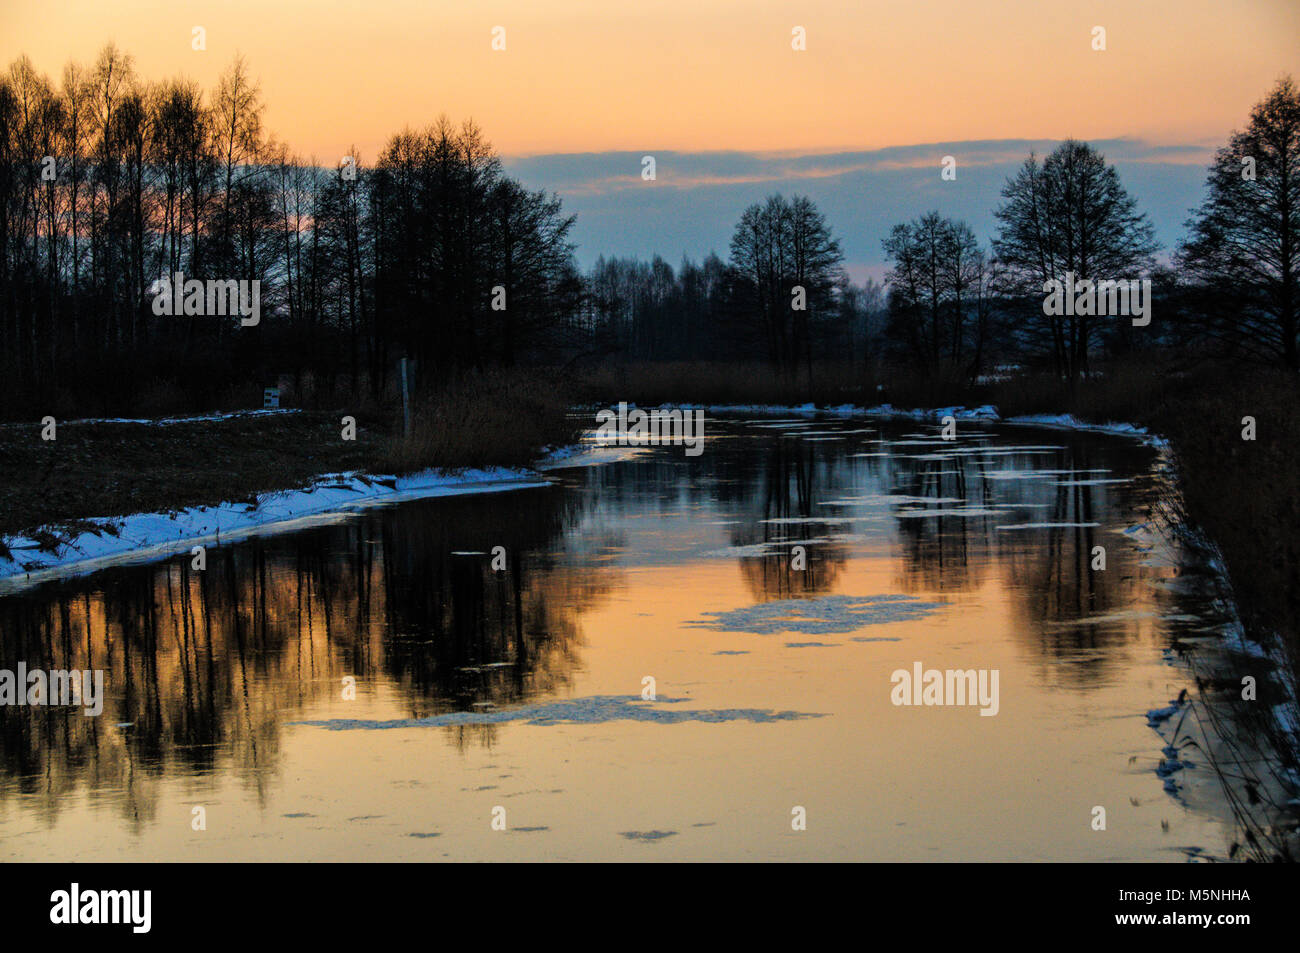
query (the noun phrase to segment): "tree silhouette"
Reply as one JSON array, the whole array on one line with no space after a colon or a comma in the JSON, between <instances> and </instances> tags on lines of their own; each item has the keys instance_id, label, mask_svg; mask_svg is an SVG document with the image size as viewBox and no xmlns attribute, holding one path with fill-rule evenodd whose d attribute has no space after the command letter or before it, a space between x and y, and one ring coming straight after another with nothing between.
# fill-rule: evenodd
<instances>
[{"instance_id":1,"label":"tree silhouette","mask_svg":"<svg viewBox=\"0 0 1300 953\"><path fill-rule=\"evenodd\" d=\"M1285 77L1252 110L1247 129L1232 134L1227 145L1217 151L1207 179L1208 196L1188 225L1190 235L1180 250L1179 261L1192 288L1193 315L1199 328L1228 346L1231 352L1300 370L1300 352L1297 347L1297 272L1300 262L1300 91L1290 77Z\"/></svg>"},{"instance_id":2,"label":"tree silhouette","mask_svg":"<svg viewBox=\"0 0 1300 953\"><path fill-rule=\"evenodd\" d=\"M1063 377L1073 380L1088 373L1091 348L1101 340L1109 326L1088 315L1044 315L1040 306L1042 284L1052 280L1063 281L1068 272L1077 280L1136 280L1150 269L1156 245L1152 226L1123 187L1116 171L1091 145L1068 139L1041 162L1032 153L1002 191L1004 202L995 212L1001 228L993 243L994 253L1007 269L1011 289L1026 297L1025 326L1044 329L1056 369ZM1127 336L1128 327L1119 325L1116 333Z\"/></svg>"}]
</instances>

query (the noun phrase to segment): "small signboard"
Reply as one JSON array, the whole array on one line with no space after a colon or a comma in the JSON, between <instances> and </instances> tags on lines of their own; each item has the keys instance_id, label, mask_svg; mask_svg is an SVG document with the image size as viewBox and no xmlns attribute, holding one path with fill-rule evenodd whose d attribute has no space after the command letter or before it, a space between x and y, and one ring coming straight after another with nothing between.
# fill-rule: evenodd
<instances>
[{"instance_id":1,"label":"small signboard","mask_svg":"<svg viewBox=\"0 0 1300 953\"><path fill-rule=\"evenodd\" d=\"M278 409L280 406L280 392L279 388L266 388L264 392L264 409Z\"/></svg>"}]
</instances>

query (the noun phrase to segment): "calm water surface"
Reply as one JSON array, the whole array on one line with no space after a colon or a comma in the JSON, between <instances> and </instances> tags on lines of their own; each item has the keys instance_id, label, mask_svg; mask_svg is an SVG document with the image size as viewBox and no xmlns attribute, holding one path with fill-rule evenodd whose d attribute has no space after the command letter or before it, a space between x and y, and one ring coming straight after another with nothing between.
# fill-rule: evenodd
<instances>
[{"instance_id":1,"label":"calm water surface","mask_svg":"<svg viewBox=\"0 0 1300 953\"><path fill-rule=\"evenodd\" d=\"M955 443L916 422L711 417L703 456L657 447L616 463L550 471L551 487L376 507L322 526L209 549L207 571L192 571L188 557L110 570L0 598L0 667L103 668L108 696L101 718L55 708L0 708L0 858L25 860L582 859L1171 860L1225 852L1231 827L1195 759L1168 784L1159 772L1164 743L1146 717L1192 683L1169 649L1177 638L1214 631L1216 620L1149 515L1163 479L1157 451L1108 436L966 424ZM999 708L894 706L891 673L915 667L998 671ZM1106 808L1106 831L1093 830L1094 807ZM204 808L207 830L192 830L195 806ZM1105 547L1106 570L1091 569L1096 547ZM791 829L796 807L806 812L806 830Z\"/></svg>"}]
</instances>

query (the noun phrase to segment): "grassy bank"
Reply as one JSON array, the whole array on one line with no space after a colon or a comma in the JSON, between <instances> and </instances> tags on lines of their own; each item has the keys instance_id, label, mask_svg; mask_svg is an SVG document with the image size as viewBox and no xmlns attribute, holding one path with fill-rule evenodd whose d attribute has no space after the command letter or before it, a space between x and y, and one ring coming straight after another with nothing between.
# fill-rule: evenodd
<instances>
[{"instance_id":1,"label":"grassy bank","mask_svg":"<svg viewBox=\"0 0 1300 953\"><path fill-rule=\"evenodd\" d=\"M456 469L492 466L527 466L545 446L570 442L577 433L561 389L538 374L476 374L451 381L415 401L411 434L403 437L400 404L363 403L359 406L166 423L96 422L58 424L54 441L42 440L39 423L0 424L0 537L49 526L51 538L82 528L86 519L142 512L165 512L229 501L251 500L259 494L308 486L324 473L359 471L377 474L403 474L429 468ZM356 418L355 440L343 440L342 417Z\"/></svg>"},{"instance_id":2,"label":"grassy bank","mask_svg":"<svg viewBox=\"0 0 1300 953\"><path fill-rule=\"evenodd\" d=\"M542 448L559 446L574 442L581 432L581 422L567 415L572 400L568 390L551 372L497 372L466 375L450 381L415 403L412 409L410 435L403 435L398 425L381 441L371 465L379 471L398 474L429 468L452 469L464 467L526 466L535 460Z\"/></svg>"}]
</instances>

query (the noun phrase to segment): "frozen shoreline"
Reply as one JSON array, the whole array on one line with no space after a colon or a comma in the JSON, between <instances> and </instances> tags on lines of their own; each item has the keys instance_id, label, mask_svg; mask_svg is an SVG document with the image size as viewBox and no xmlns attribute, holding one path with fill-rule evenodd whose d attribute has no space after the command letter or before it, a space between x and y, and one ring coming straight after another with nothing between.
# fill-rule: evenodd
<instances>
[{"instance_id":1,"label":"frozen shoreline","mask_svg":"<svg viewBox=\"0 0 1300 953\"><path fill-rule=\"evenodd\" d=\"M321 475L307 488L260 493L254 505L242 500L179 510L92 518L84 521L100 528L61 539L53 550L41 548L38 540L27 534L0 536L0 542L9 552L0 551L0 596L15 592L55 579L83 575L111 566L143 563L189 552L192 547L218 545L258 535L269 535L345 519L369 507L447 496L520 490L553 485L542 472L569 467L593 466L628 458L642 451L637 448L609 448L585 443L547 449L531 468L497 467L456 471L427 470L404 476L350 472ZM119 421L163 425L179 422L295 412L274 410L155 421Z\"/></svg>"},{"instance_id":2,"label":"frozen shoreline","mask_svg":"<svg viewBox=\"0 0 1300 953\"><path fill-rule=\"evenodd\" d=\"M369 507L420 499L467 494L509 491L551 485L534 469L489 468L458 472L426 471L402 477L349 473L324 475L307 488L260 494L256 503L228 502L165 513L142 513L90 520L100 528L62 540L52 549L41 549L37 540L21 535L2 538L9 554L0 556L0 595L14 592L57 578L86 574L109 566L146 562L188 552L195 546L208 546L345 519Z\"/></svg>"},{"instance_id":3,"label":"frozen shoreline","mask_svg":"<svg viewBox=\"0 0 1300 953\"><path fill-rule=\"evenodd\" d=\"M641 448L602 447L586 443L550 450L530 468L496 468L467 470L456 473L429 470L403 477L358 473L323 474L308 488L262 493L255 503L229 502L172 511L91 518L96 529L61 539L51 549L29 534L0 537L8 552L0 555L0 594L14 592L57 578L85 574L113 565L147 562L187 552L193 547L234 541L255 535L276 533L341 519L368 507L442 496L515 490L549 485L542 472L565 467L599 465L636 456ZM879 416L935 421L951 414L955 419L1108 433L1140 439L1153 446L1164 446L1164 441L1131 424L1088 425L1069 415L1002 418L991 405L977 408L951 407L928 410L899 410L887 404L868 408L848 404L822 409L810 403L796 406L744 404L704 406L708 413L827 414L840 417ZM164 426L174 423L293 413L273 410L153 420L106 420Z\"/></svg>"},{"instance_id":4,"label":"frozen shoreline","mask_svg":"<svg viewBox=\"0 0 1300 953\"><path fill-rule=\"evenodd\" d=\"M39 540L28 534L0 535L0 572L0 596L59 578L82 575L115 565L138 564L189 552L192 547L218 545L258 535L268 535L344 519L366 508L428 498L529 489L552 485L542 472L569 467L593 466L628 458L642 451L637 448L610 448L584 443L549 449L529 468L493 468L455 471L427 470L401 477L353 471L321 475L307 488L260 493L255 503L231 501L173 511L97 517L79 521L98 527L66 538L60 534L57 546L42 548ZM276 410L149 421L103 420L163 426L190 421L290 413ZM33 533L54 532L47 527L39 527Z\"/></svg>"},{"instance_id":5,"label":"frozen shoreline","mask_svg":"<svg viewBox=\"0 0 1300 953\"><path fill-rule=\"evenodd\" d=\"M194 423L213 422L241 419L296 415L303 412L299 409L257 409L197 415L156 418L85 418L60 421L58 426L73 426L107 424L129 424L161 427ZM23 427L32 426L31 422L8 422L0 423L0 427Z\"/></svg>"},{"instance_id":6,"label":"frozen shoreline","mask_svg":"<svg viewBox=\"0 0 1300 953\"><path fill-rule=\"evenodd\" d=\"M1145 428L1131 423L1117 422L1090 424L1070 414L1048 415L1026 415L1003 418L992 404L973 408L958 406L929 409L904 410L885 404L868 407L850 404L819 408L810 402L800 405L779 405L739 404L705 405L703 409L710 413L797 414L824 414L842 417L874 416L937 422L947 415L957 420L976 421L1050 429L1083 431L1130 437L1154 447L1166 447L1167 440L1151 433ZM684 407L688 406L672 404L664 407Z\"/></svg>"}]
</instances>

